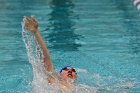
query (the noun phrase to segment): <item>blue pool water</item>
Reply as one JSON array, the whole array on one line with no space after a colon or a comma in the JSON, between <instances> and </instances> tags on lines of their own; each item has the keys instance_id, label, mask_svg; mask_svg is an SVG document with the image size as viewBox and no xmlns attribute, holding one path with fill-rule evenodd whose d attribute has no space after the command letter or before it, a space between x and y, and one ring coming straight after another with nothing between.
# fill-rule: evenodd
<instances>
[{"instance_id":1,"label":"blue pool water","mask_svg":"<svg viewBox=\"0 0 140 93\"><path fill-rule=\"evenodd\" d=\"M61 67L68 65L71 65L77 69L78 76L76 84L82 84L91 88L95 87L96 93L140 93L140 13L133 4L133 0L67 0L5 0L1 0L0 3L0 93L26 93L32 90L31 84L33 80L33 76L32 65L29 63L24 42L23 42L21 33L22 31L21 27L21 23L23 16L28 15L26 16L34 15L37 19L39 23L39 28L44 40L47 45L50 52L54 67L58 72ZM90 88L84 87L85 91ZM44 93L47 93L47 89Z\"/></svg>"}]
</instances>

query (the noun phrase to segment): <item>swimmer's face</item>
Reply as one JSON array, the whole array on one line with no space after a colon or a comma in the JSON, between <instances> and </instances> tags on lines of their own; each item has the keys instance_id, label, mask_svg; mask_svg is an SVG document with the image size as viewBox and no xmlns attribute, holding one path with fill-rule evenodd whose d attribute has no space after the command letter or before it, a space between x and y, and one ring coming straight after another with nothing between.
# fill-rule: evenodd
<instances>
[{"instance_id":1,"label":"swimmer's face","mask_svg":"<svg viewBox=\"0 0 140 93\"><path fill-rule=\"evenodd\" d=\"M77 76L75 69L70 67L65 67L67 68L64 68L60 74L60 76L66 79L70 79L75 80Z\"/></svg>"}]
</instances>

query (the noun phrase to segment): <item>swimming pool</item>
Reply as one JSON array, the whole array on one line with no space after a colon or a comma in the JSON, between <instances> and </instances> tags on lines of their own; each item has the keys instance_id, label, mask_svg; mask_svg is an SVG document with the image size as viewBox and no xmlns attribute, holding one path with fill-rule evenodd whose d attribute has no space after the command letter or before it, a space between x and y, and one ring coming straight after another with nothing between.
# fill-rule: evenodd
<instances>
[{"instance_id":1,"label":"swimming pool","mask_svg":"<svg viewBox=\"0 0 140 93\"><path fill-rule=\"evenodd\" d=\"M39 23L40 31L49 49L56 71L59 71L60 68L66 65L71 65L77 69L78 73L78 77L76 83L81 84L88 86L94 87L97 91L97 93L139 93L140 91L140 54L140 25L140 13L133 4L133 0L101 0L103 1L95 0L76 0L61 0L61 3L57 0L1 0L0 3L0 40L0 77L0 93L24 93L30 91L31 87L31 83L33 79L32 67L28 60L27 54L25 48L24 42L22 41L21 30L21 22L24 15L28 16L33 15L38 19ZM85 90L89 88L84 87Z\"/></svg>"}]
</instances>

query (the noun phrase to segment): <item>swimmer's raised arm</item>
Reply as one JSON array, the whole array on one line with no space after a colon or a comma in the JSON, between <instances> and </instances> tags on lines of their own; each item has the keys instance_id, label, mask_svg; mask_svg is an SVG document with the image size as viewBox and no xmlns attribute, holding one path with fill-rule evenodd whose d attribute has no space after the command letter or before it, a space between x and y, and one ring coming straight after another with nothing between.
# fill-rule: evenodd
<instances>
[{"instance_id":1,"label":"swimmer's raised arm","mask_svg":"<svg viewBox=\"0 0 140 93\"><path fill-rule=\"evenodd\" d=\"M53 68L51 59L47 48L39 32L38 28L38 24L34 17L28 18L30 17L24 17L23 20L25 24L25 26L27 30L32 32L33 34L34 32L35 37L43 52L44 58L44 65L46 70L52 72L54 71Z\"/></svg>"}]
</instances>

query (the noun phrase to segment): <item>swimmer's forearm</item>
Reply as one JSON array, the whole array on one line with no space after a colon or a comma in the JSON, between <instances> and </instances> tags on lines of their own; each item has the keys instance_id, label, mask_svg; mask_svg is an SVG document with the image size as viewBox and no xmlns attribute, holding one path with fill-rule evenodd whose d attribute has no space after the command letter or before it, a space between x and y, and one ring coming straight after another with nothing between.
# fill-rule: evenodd
<instances>
[{"instance_id":1,"label":"swimmer's forearm","mask_svg":"<svg viewBox=\"0 0 140 93\"><path fill-rule=\"evenodd\" d=\"M43 52L44 57L44 61L45 69L48 71L53 71L52 63L50 57L48 50L40 34L38 30L38 24L35 18L34 17L30 17L30 18L26 16L23 18L23 22L25 23L25 26L27 30L32 32L32 34L33 32L35 36L37 41L41 48Z\"/></svg>"},{"instance_id":2,"label":"swimmer's forearm","mask_svg":"<svg viewBox=\"0 0 140 93\"><path fill-rule=\"evenodd\" d=\"M44 58L44 65L46 70L49 71L53 71L52 63L51 60L50 55L46 46L37 28L34 34L36 38L36 39L40 46L43 52Z\"/></svg>"}]
</instances>

